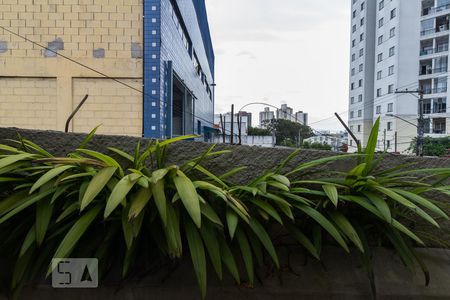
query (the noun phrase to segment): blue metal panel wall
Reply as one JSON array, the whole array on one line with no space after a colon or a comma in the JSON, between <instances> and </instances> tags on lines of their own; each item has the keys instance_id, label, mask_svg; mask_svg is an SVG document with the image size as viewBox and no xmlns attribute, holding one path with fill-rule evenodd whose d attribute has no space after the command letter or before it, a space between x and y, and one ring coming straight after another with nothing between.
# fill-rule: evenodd
<instances>
[{"instance_id":1,"label":"blue metal panel wall","mask_svg":"<svg viewBox=\"0 0 450 300\"><path fill-rule=\"evenodd\" d=\"M172 65L173 71L182 79L184 84L192 91L197 99L195 101L195 109L194 132L197 132L198 121L200 121L202 127L205 126L211 127L213 123L214 103L210 98L200 78L197 74L192 59L184 45L181 37L172 18L170 0L161 0L161 58L160 67L164 68L164 61L172 61ZM209 84L212 84L214 79L209 64L203 40L202 34L197 17L196 11L193 0L176 0L181 13L183 21L186 27L194 49L197 55L202 68L207 78ZM164 82L161 82L160 89L164 89ZM168 111L167 117L171 117Z\"/></svg>"},{"instance_id":2,"label":"blue metal panel wall","mask_svg":"<svg viewBox=\"0 0 450 300\"><path fill-rule=\"evenodd\" d=\"M165 104L160 100L162 99L160 91L161 71L160 59L161 47L161 4L160 0L145 0L144 3L144 86L144 107L143 111L144 127L144 137L160 138L163 137L162 133L165 127L161 128L162 121L161 114L161 107Z\"/></svg>"},{"instance_id":3,"label":"blue metal panel wall","mask_svg":"<svg viewBox=\"0 0 450 300\"><path fill-rule=\"evenodd\" d=\"M172 89L171 75L174 71L196 98L194 106L194 131L198 133L198 125L209 127L213 126L214 104L194 67L193 59L184 45L180 34L172 17L170 0L144 0L144 7L144 114L144 133L145 137L164 138L171 136L171 111ZM176 0L177 5L198 59L209 84L214 82L213 68L214 58L209 32L207 25L207 20L199 21L199 18L206 18L206 10L201 14L202 8L192 2L205 0Z\"/></svg>"}]
</instances>

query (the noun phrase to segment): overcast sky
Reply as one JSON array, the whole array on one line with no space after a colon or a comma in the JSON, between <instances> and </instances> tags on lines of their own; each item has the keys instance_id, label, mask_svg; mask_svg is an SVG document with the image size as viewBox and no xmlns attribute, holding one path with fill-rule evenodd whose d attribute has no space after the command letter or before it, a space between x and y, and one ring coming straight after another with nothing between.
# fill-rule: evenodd
<instances>
[{"instance_id":1,"label":"overcast sky","mask_svg":"<svg viewBox=\"0 0 450 300\"><path fill-rule=\"evenodd\" d=\"M216 113L230 112L230 106L234 103L237 110L248 102L261 101L277 106L286 103L296 111L302 110L309 113L311 123L331 116L336 112L347 112L348 100L348 87L350 20L350 0L206 0L216 59ZM338 122L334 119L311 125L317 129L341 129ZM254 106L247 109L255 114L253 127L258 125L259 111L263 110L263 106Z\"/></svg>"}]
</instances>

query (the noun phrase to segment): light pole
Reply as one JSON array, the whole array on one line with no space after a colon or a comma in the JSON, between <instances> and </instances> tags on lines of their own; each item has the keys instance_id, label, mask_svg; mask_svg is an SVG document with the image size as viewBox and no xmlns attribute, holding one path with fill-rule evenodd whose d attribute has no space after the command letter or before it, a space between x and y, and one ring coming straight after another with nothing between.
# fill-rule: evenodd
<instances>
[{"instance_id":1,"label":"light pole","mask_svg":"<svg viewBox=\"0 0 450 300\"><path fill-rule=\"evenodd\" d=\"M397 91L394 93L399 94L418 94L419 96L419 114L418 125L416 126L418 135L417 140L417 147L416 145L417 151L416 151L417 156L423 156L424 154L423 148L424 146L424 132L425 132L424 128L425 124L423 107L424 101L424 91L421 89L414 91L410 91L406 89L407 90L401 91Z\"/></svg>"}]
</instances>

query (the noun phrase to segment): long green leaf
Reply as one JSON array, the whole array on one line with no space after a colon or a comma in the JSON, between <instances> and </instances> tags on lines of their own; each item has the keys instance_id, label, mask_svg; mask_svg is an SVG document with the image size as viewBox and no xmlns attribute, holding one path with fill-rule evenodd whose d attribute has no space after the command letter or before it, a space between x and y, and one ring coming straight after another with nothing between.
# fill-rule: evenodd
<instances>
[{"instance_id":1,"label":"long green leaf","mask_svg":"<svg viewBox=\"0 0 450 300\"><path fill-rule=\"evenodd\" d=\"M107 184L114 175L117 170L117 167L108 167L99 171L92 179L89 184L83 197L81 202L81 206L80 210L83 211L98 195L106 186Z\"/></svg>"},{"instance_id":2,"label":"long green leaf","mask_svg":"<svg viewBox=\"0 0 450 300\"><path fill-rule=\"evenodd\" d=\"M244 232L240 230L236 230L236 237L240 247L242 255L243 260L247 271L249 283L253 286L254 282L254 268L252 252L250 246L249 242Z\"/></svg>"},{"instance_id":3,"label":"long green leaf","mask_svg":"<svg viewBox=\"0 0 450 300\"><path fill-rule=\"evenodd\" d=\"M167 223L167 202L165 192L165 185L164 180L160 180L155 184L151 184L151 187L156 206L158 210L160 217L164 225L168 224Z\"/></svg>"},{"instance_id":4,"label":"long green leaf","mask_svg":"<svg viewBox=\"0 0 450 300\"><path fill-rule=\"evenodd\" d=\"M221 257L224 264L234 279L239 285L240 283L240 278L239 271L237 266L236 261L231 250L230 249L227 243L224 239L219 239L220 248L221 252Z\"/></svg>"},{"instance_id":5,"label":"long green leaf","mask_svg":"<svg viewBox=\"0 0 450 300\"><path fill-rule=\"evenodd\" d=\"M339 199L338 191L335 185L323 185L322 187L328 197L334 205L336 207L338 207L338 203Z\"/></svg>"},{"instance_id":6,"label":"long green leaf","mask_svg":"<svg viewBox=\"0 0 450 300\"><path fill-rule=\"evenodd\" d=\"M420 205L428 209L432 212L447 220L449 219L448 215L442 210L430 201L423 197L414 193L407 191L399 189L391 189L395 192L403 196Z\"/></svg>"},{"instance_id":7,"label":"long green leaf","mask_svg":"<svg viewBox=\"0 0 450 300\"><path fill-rule=\"evenodd\" d=\"M203 300L206 296L207 282L207 276L205 251L203 243L200 235L197 229L191 221L187 220L185 224L186 237L188 242L189 247L192 261L197 279L201 292Z\"/></svg>"},{"instance_id":8,"label":"long green leaf","mask_svg":"<svg viewBox=\"0 0 450 300\"><path fill-rule=\"evenodd\" d=\"M109 217L111 213L115 210L120 203L125 200L128 194L133 187L141 176L133 173L122 178L112 191L110 196L107 201L104 216L105 219Z\"/></svg>"},{"instance_id":9,"label":"long green leaf","mask_svg":"<svg viewBox=\"0 0 450 300\"><path fill-rule=\"evenodd\" d=\"M65 165L57 167L53 169L52 169L39 178L34 184L31 188L29 193L31 194L45 184L59 175L68 170L76 167L77 166L69 165Z\"/></svg>"},{"instance_id":10,"label":"long green leaf","mask_svg":"<svg viewBox=\"0 0 450 300\"><path fill-rule=\"evenodd\" d=\"M121 176L125 176L124 175L123 171L119 163L111 157L101 153L95 151L84 149L77 149L77 151L82 153L93 157L96 158L111 167L115 167L118 169Z\"/></svg>"},{"instance_id":11,"label":"long green leaf","mask_svg":"<svg viewBox=\"0 0 450 300\"><path fill-rule=\"evenodd\" d=\"M200 231L205 245L209 255L212 264L220 280L222 280L223 275L222 272L222 266L220 248L218 240L215 232L212 226L209 223L205 222L202 225L202 226Z\"/></svg>"},{"instance_id":12,"label":"long green leaf","mask_svg":"<svg viewBox=\"0 0 450 300\"><path fill-rule=\"evenodd\" d=\"M200 202L195 187L190 179L182 172L178 170L175 177L173 179L175 186L184 206L191 217L196 226L199 228L201 227L201 217Z\"/></svg>"},{"instance_id":13,"label":"long green leaf","mask_svg":"<svg viewBox=\"0 0 450 300\"><path fill-rule=\"evenodd\" d=\"M256 219L252 218L249 224L251 228L263 245L264 247L271 257L277 268L279 268L280 267L278 257L269 235L263 227Z\"/></svg>"},{"instance_id":14,"label":"long green leaf","mask_svg":"<svg viewBox=\"0 0 450 300\"><path fill-rule=\"evenodd\" d=\"M374 124L373 129L372 127L371 133L368 140L365 152L366 156L365 162L366 164L366 168L364 174L365 175L367 175L371 169L374 157L376 146L377 144L378 134L380 123L380 118L378 118Z\"/></svg>"},{"instance_id":15,"label":"long green leaf","mask_svg":"<svg viewBox=\"0 0 450 300\"><path fill-rule=\"evenodd\" d=\"M130 219L135 218L140 215L143 210L151 198L153 193L151 188L143 188L143 187L139 189L139 190L133 197L132 196L131 205L128 217Z\"/></svg>"},{"instance_id":16,"label":"long green leaf","mask_svg":"<svg viewBox=\"0 0 450 300\"><path fill-rule=\"evenodd\" d=\"M36 241L36 232L35 225L33 225L30 229L25 238L20 251L19 257L22 257L30 248Z\"/></svg>"},{"instance_id":17,"label":"long green leaf","mask_svg":"<svg viewBox=\"0 0 450 300\"><path fill-rule=\"evenodd\" d=\"M78 219L68 232L58 247L53 257L56 259L63 259L68 257L81 238L92 223L97 217L102 209L101 206L96 206L88 211ZM47 276L53 271L50 265L50 267Z\"/></svg>"},{"instance_id":18,"label":"long green leaf","mask_svg":"<svg viewBox=\"0 0 450 300\"><path fill-rule=\"evenodd\" d=\"M342 214L339 212L335 211L330 213L330 215L332 219L346 236L348 237L361 252L364 252L364 246L363 248L362 242L359 236L353 226L347 218Z\"/></svg>"},{"instance_id":19,"label":"long green leaf","mask_svg":"<svg viewBox=\"0 0 450 300\"><path fill-rule=\"evenodd\" d=\"M293 225L287 224L287 228L289 231L293 236L310 254L318 260L320 260L320 256L315 247L306 235L301 232L298 228Z\"/></svg>"},{"instance_id":20,"label":"long green leaf","mask_svg":"<svg viewBox=\"0 0 450 300\"><path fill-rule=\"evenodd\" d=\"M236 231L239 220L238 215L233 211L229 209L227 209L226 216L227 221L228 229L231 239L233 239Z\"/></svg>"},{"instance_id":21,"label":"long green leaf","mask_svg":"<svg viewBox=\"0 0 450 300\"><path fill-rule=\"evenodd\" d=\"M53 206L51 203L51 199L48 198L41 201L37 202L36 211L36 241L38 246L40 246L44 240L50 221L50 220L52 216Z\"/></svg>"}]
</instances>

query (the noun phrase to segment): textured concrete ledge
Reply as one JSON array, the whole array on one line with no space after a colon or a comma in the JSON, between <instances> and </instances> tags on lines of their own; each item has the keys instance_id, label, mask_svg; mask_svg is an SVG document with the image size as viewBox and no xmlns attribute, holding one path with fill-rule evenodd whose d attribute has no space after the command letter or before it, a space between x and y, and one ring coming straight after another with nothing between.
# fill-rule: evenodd
<instances>
[{"instance_id":1,"label":"textured concrete ledge","mask_svg":"<svg viewBox=\"0 0 450 300\"><path fill-rule=\"evenodd\" d=\"M217 280L215 275L211 269L208 280L209 286L207 299L216 300L282 300L303 299L326 300L330 299L355 300L366 300L372 298L371 288L365 272L359 264L358 254L347 255L339 249L333 248L326 248L323 254L323 265L311 259L305 260L301 250L291 248L289 266L286 252L280 251L282 270L279 274L260 272L261 283L257 283L254 288L248 288L244 285L236 286L228 278L222 283ZM418 250L423 257L429 268L432 275L430 286L425 287L423 275L419 271L415 274L409 273L398 258L390 251L380 248L375 251L374 258L377 299L384 300L396 300L403 299L414 300L431 299L438 300L450 299L450 251L436 249ZM141 280L119 284L111 283L92 290L56 290L47 285L30 286L25 288L21 299L65 299L69 300L82 299L102 299L117 300L122 299L133 300L144 299L167 300L178 299L189 300L200 299L199 292L191 267L188 263L183 263L162 284L162 280L167 274L162 270Z\"/></svg>"}]
</instances>

